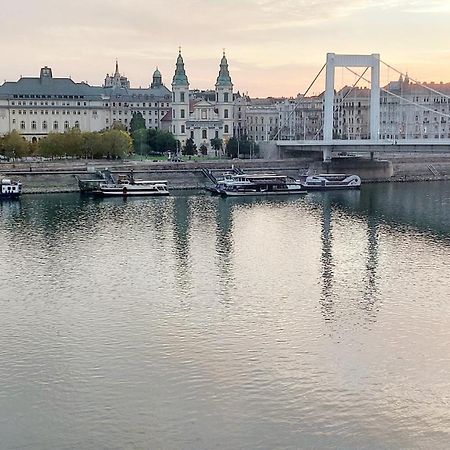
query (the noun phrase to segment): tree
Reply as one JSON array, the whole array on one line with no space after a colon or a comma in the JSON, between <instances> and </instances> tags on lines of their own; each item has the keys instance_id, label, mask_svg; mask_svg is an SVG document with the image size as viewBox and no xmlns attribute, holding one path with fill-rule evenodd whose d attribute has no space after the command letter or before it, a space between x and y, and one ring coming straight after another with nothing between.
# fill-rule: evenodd
<instances>
[{"instance_id":1,"label":"tree","mask_svg":"<svg viewBox=\"0 0 450 450\"><path fill-rule=\"evenodd\" d=\"M113 121L113 123L111 127L111 130L126 131L127 131L126 126L120 122L118 121Z\"/></svg>"},{"instance_id":2,"label":"tree","mask_svg":"<svg viewBox=\"0 0 450 450\"><path fill-rule=\"evenodd\" d=\"M103 154L109 157L115 158L117 157L121 158L127 155L131 152L132 146L132 140L128 133L124 131L116 130L110 130L103 133L102 134L103 150Z\"/></svg>"},{"instance_id":3,"label":"tree","mask_svg":"<svg viewBox=\"0 0 450 450\"><path fill-rule=\"evenodd\" d=\"M144 128L141 128L136 130L132 132L133 148L135 153L142 155L145 155L149 153L148 136L148 131L151 131Z\"/></svg>"},{"instance_id":4,"label":"tree","mask_svg":"<svg viewBox=\"0 0 450 450\"><path fill-rule=\"evenodd\" d=\"M72 128L71 130L65 131L62 135L63 150L65 155L76 157L80 157L84 156L84 141L81 132L79 128Z\"/></svg>"},{"instance_id":5,"label":"tree","mask_svg":"<svg viewBox=\"0 0 450 450\"><path fill-rule=\"evenodd\" d=\"M39 141L39 148L38 152L41 156L46 157L53 157L57 156L61 157L64 153L63 152L63 145L64 147L63 138L63 134L51 132L47 136Z\"/></svg>"},{"instance_id":6,"label":"tree","mask_svg":"<svg viewBox=\"0 0 450 450\"><path fill-rule=\"evenodd\" d=\"M145 122L145 120L140 112L135 112L137 113L134 113L130 122L130 133L133 134L133 132L138 131L136 130L146 129Z\"/></svg>"},{"instance_id":7,"label":"tree","mask_svg":"<svg viewBox=\"0 0 450 450\"><path fill-rule=\"evenodd\" d=\"M102 137L100 133L96 132L82 132L83 144L83 149L85 158L95 158L103 156Z\"/></svg>"},{"instance_id":8,"label":"tree","mask_svg":"<svg viewBox=\"0 0 450 450\"><path fill-rule=\"evenodd\" d=\"M177 142L171 132L154 129L148 129L148 135L147 140L149 147L149 152L154 153L161 154L167 151L176 151L177 146Z\"/></svg>"},{"instance_id":9,"label":"tree","mask_svg":"<svg viewBox=\"0 0 450 450\"><path fill-rule=\"evenodd\" d=\"M208 149L206 145L203 143L200 147L200 153L204 156L208 155L207 154Z\"/></svg>"},{"instance_id":10,"label":"tree","mask_svg":"<svg viewBox=\"0 0 450 450\"><path fill-rule=\"evenodd\" d=\"M197 154L196 153L196 146L192 138L188 138L182 152L185 155L189 155L189 156Z\"/></svg>"},{"instance_id":11,"label":"tree","mask_svg":"<svg viewBox=\"0 0 450 450\"><path fill-rule=\"evenodd\" d=\"M238 140L235 138L233 137L229 139L226 145L226 155L232 158L237 158L238 154Z\"/></svg>"},{"instance_id":12,"label":"tree","mask_svg":"<svg viewBox=\"0 0 450 450\"><path fill-rule=\"evenodd\" d=\"M218 138L215 138L211 139L211 146L215 151L217 157L217 153L221 151L223 147L223 143L222 139Z\"/></svg>"},{"instance_id":13,"label":"tree","mask_svg":"<svg viewBox=\"0 0 450 450\"><path fill-rule=\"evenodd\" d=\"M11 132L6 134L1 140L1 153L10 158L18 158L27 155L29 150L29 146L26 140L15 130Z\"/></svg>"}]
</instances>

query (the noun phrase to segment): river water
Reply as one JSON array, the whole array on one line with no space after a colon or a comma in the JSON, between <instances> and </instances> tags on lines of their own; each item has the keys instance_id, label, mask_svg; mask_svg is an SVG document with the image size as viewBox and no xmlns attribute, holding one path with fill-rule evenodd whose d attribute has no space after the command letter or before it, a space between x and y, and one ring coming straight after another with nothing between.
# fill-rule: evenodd
<instances>
[{"instance_id":1,"label":"river water","mask_svg":"<svg viewBox=\"0 0 450 450\"><path fill-rule=\"evenodd\" d=\"M446 182L369 185L358 192L320 193L282 199L222 199L191 191L157 199L91 199L72 194L24 196L19 202L0 202L0 449L93 449L448 449L450 442L450 185Z\"/></svg>"}]
</instances>

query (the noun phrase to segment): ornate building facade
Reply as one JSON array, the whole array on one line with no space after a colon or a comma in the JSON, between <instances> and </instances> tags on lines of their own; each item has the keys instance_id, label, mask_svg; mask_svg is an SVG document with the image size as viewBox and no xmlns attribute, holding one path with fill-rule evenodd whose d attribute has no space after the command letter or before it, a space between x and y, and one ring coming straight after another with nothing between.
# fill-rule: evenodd
<instances>
[{"instance_id":1,"label":"ornate building facade","mask_svg":"<svg viewBox=\"0 0 450 450\"><path fill-rule=\"evenodd\" d=\"M143 115L147 128L159 128L163 126L163 119L169 115L171 105L171 92L163 84L159 69L154 72L151 85L147 88L131 88L128 79L120 74L117 62L115 72L112 76L106 75L104 86L92 86L84 82L77 83L69 78L53 78L52 69L47 66L41 69L39 77L23 77L15 82L6 82L0 86L0 135L16 130L28 140L35 141L51 132L63 132L72 128L78 128L84 131L98 131L109 128L116 122L128 127L134 113L139 112Z\"/></svg>"},{"instance_id":2,"label":"ornate building facade","mask_svg":"<svg viewBox=\"0 0 450 450\"><path fill-rule=\"evenodd\" d=\"M229 139L233 136L234 114L234 107L233 86L229 72L227 59L224 53L222 58L213 96L210 91L203 91L204 96L198 91L189 92L189 82L185 70L183 58L180 50L176 64L176 68L172 83L172 132L183 147L186 143L187 139L191 138L199 149L203 144L211 153L211 140L215 138L222 139L224 148Z\"/></svg>"}]
</instances>

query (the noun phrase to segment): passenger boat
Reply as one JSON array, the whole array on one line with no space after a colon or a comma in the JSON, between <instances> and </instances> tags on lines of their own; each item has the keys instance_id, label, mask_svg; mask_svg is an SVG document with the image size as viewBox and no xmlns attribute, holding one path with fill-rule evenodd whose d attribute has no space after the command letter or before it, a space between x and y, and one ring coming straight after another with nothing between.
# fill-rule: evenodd
<instances>
[{"instance_id":1,"label":"passenger boat","mask_svg":"<svg viewBox=\"0 0 450 450\"><path fill-rule=\"evenodd\" d=\"M279 195L302 194L306 194L307 192L299 181L287 176L272 174L244 174L231 175L220 181L216 186L217 191L223 196L256 196Z\"/></svg>"},{"instance_id":2,"label":"passenger boat","mask_svg":"<svg viewBox=\"0 0 450 450\"><path fill-rule=\"evenodd\" d=\"M169 195L169 191L167 187L167 181L152 181L136 180L131 176L119 176L115 183L100 183L98 188L93 193L100 196L120 196L124 197L133 196L165 196Z\"/></svg>"},{"instance_id":3,"label":"passenger boat","mask_svg":"<svg viewBox=\"0 0 450 450\"><path fill-rule=\"evenodd\" d=\"M338 174L321 174L315 175L307 176L303 184L305 188L309 191L316 190L325 190L348 189L359 189L361 186L361 179L358 175Z\"/></svg>"},{"instance_id":4,"label":"passenger boat","mask_svg":"<svg viewBox=\"0 0 450 450\"><path fill-rule=\"evenodd\" d=\"M19 181L14 181L4 178L6 179L1 179L0 184L0 198L17 198L21 195L22 191L22 183Z\"/></svg>"}]
</instances>

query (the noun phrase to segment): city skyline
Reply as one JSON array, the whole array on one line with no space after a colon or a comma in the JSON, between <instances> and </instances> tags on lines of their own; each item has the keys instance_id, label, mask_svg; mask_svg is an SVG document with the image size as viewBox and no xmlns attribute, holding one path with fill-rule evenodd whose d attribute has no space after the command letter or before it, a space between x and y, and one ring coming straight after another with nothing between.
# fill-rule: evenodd
<instances>
[{"instance_id":1,"label":"city skyline","mask_svg":"<svg viewBox=\"0 0 450 450\"><path fill-rule=\"evenodd\" d=\"M15 81L21 76L38 76L40 66L51 66L56 77L70 76L76 81L85 81L92 85L102 85L106 73L113 73L116 57L119 61L121 72L129 78L133 87L149 86L154 69L158 66L166 86L170 87L179 45L182 49L191 88L206 89L214 87L223 47L226 50L235 91L246 92L253 97L278 96L293 96L304 91L325 62L326 53L380 53L383 60L421 81L450 81L450 50L446 47L447 23L450 16L450 6L445 0L430 0L424 7L419 1L385 0L348 1L345 5L326 0L276 2L272 0L220 1L193 0L189 2L173 1L169 12L159 0L146 2L135 0L133 8L125 9L117 0L101 0L92 4L83 0L61 8L56 0L43 0L37 3L25 0L21 5L9 4L4 6L0 25L3 30L1 80ZM355 77L347 73L336 76L337 84L351 83ZM384 70L381 76L382 83L398 78L398 74ZM309 94L323 91L323 80L319 80Z\"/></svg>"}]
</instances>

